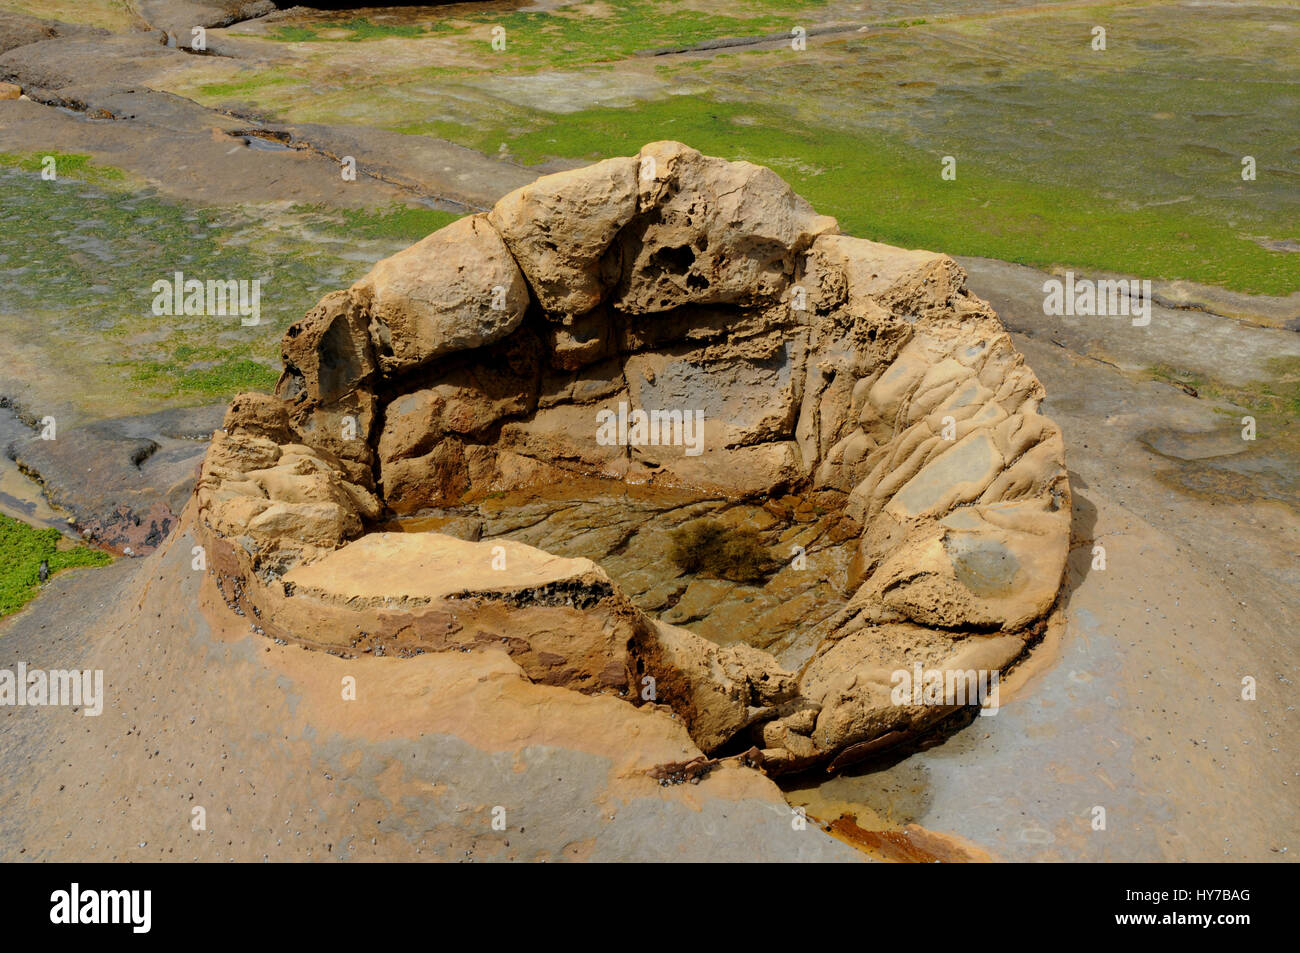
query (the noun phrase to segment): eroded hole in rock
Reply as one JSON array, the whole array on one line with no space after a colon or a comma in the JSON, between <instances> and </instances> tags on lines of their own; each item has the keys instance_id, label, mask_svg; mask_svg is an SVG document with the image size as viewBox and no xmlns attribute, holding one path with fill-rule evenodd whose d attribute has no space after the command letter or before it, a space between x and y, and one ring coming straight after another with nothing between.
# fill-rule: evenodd
<instances>
[{"instance_id":1,"label":"eroded hole in rock","mask_svg":"<svg viewBox=\"0 0 1300 953\"><path fill-rule=\"evenodd\" d=\"M380 528L404 532L438 532L470 540L515 540L563 557L585 557L598 563L638 609L671 624L685 627L721 646L743 643L770 651L790 667L798 667L815 648L815 629L847 605L845 592L856 536L851 535L851 523L796 496L773 497L762 502L729 500L680 489L619 484L577 476L561 485L532 487L492 494L475 502L384 523ZM807 570L809 559L819 568L814 573Z\"/></svg>"},{"instance_id":2,"label":"eroded hole in rock","mask_svg":"<svg viewBox=\"0 0 1300 953\"><path fill-rule=\"evenodd\" d=\"M685 275L695 260L695 254L689 246L658 248L651 256L650 262L654 266L661 268L671 274Z\"/></svg>"},{"instance_id":3,"label":"eroded hole in rock","mask_svg":"<svg viewBox=\"0 0 1300 953\"><path fill-rule=\"evenodd\" d=\"M505 652L529 680L671 709L704 753L760 749L751 759L773 772L847 763L923 731L976 697L894 692L896 672L999 674L1039 635L1057 599L1068 545L1070 506L1060 433L1038 410L1043 391L987 305L964 290L964 274L950 258L845 237L768 169L706 157L678 143L653 143L634 156L545 177L381 262L352 288L328 295L283 338L285 372L275 395L240 395L206 457L196 496L200 528L227 601L268 635L343 654L409 655L448 651Z\"/></svg>"}]
</instances>

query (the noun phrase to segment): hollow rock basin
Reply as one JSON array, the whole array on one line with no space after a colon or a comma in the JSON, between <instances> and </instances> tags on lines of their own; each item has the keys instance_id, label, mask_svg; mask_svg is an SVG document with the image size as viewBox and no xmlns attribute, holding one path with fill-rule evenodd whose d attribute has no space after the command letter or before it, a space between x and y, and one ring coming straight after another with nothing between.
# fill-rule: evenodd
<instances>
[{"instance_id":1,"label":"hollow rock basin","mask_svg":"<svg viewBox=\"0 0 1300 953\"><path fill-rule=\"evenodd\" d=\"M1062 584L1072 510L1060 431L1038 411L1044 392L988 305L965 290L965 275L951 258L845 236L767 168L705 156L678 142L653 142L633 156L544 177L381 262L351 288L329 294L283 337L284 371L274 394L236 397L205 458L196 492L197 528L226 603L266 635L341 654L404 655L503 648L532 681L672 708L703 753L740 752L771 773L848 764L951 713L951 705L891 700L894 671L1005 671L1043 631ZM742 555L719 568L691 548Z\"/></svg>"}]
</instances>

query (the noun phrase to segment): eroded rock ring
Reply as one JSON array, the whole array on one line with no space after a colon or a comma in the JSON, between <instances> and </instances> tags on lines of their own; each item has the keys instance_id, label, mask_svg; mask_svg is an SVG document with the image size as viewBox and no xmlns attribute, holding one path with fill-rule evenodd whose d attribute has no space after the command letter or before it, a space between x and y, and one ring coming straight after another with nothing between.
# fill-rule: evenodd
<instances>
[{"instance_id":1,"label":"eroded rock ring","mask_svg":"<svg viewBox=\"0 0 1300 953\"><path fill-rule=\"evenodd\" d=\"M1068 547L1071 502L1060 431L1038 411L1044 393L989 306L966 291L962 269L946 255L903 250L843 235L768 169L704 156L680 143L658 141L629 156L542 178L502 199L491 212L463 218L377 265L353 287L328 295L283 337L284 372L274 394L237 397L204 461L196 495L199 528L226 600L268 634L336 652L414 653L499 645L536 681L592 692L619 692L636 704L650 675L657 703L671 705L703 752L752 740L774 772L850 757L893 733L919 729L949 709L892 701L893 671L1002 671L1039 635L1060 589ZM645 615L591 560L560 558L511 540L471 541L433 533L371 532L382 518L453 504L468 495L563 481L577 477L704 489L749 498L795 487L835 506L856 543L847 602L786 671L771 654L747 645L721 646ZM620 407L650 411L704 411L702 452L599 442L595 413Z\"/></svg>"}]
</instances>

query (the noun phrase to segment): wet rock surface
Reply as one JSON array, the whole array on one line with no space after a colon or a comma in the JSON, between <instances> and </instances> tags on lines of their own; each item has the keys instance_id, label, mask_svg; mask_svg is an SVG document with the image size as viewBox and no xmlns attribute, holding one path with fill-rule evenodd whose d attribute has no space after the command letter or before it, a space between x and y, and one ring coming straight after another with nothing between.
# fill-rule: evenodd
<instances>
[{"instance_id":1,"label":"wet rock surface","mask_svg":"<svg viewBox=\"0 0 1300 953\"><path fill-rule=\"evenodd\" d=\"M107 35L107 31L99 30L89 27L34 17L8 11L0 11L0 55L14 49L61 36L82 35Z\"/></svg>"},{"instance_id":2,"label":"wet rock surface","mask_svg":"<svg viewBox=\"0 0 1300 953\"><path fill-rule=\"evenodd\" d=\"M35 419L25 420L0 409L11 421L0 433L0 451L39 484L46 500L69 518L81 536L119 554L144 556L156 549L173 529L193 490L198 467L207 449L207 441L222 420L223 406L210 405L59 428L57 418L51 439L44 439Z\"/></svg>"},{"instance_id":3,"label":"wet rock surface","mask_svg":"<svg viewBox=\"0 0 1300 953\"><path fill-rule=\"evenodd\" d=\"M591 480L577 480L560 487L534 487L492 495L471 504L393 521L389 526L407 532L435 532L477 541L509 538L561 556L584 556L597 562L639 609L672 625L685 627L717 644L741 643L761 648L795 668L807 658L808 631L829 620L846 605L845 591L856 539L845 538L840 517L793 495L758 503L696 493ZM725 541L740 533L753 533L762 562L743 573L680 565L678 547L692 543L704 526L716 526ZM801 551L816 569L797 568L793 558Z\"/></svg>"},{"instance_id":4,"label":"wet rock surface","mask_svg":"<svg viewBox=\"0 0 1300 953\"><path fill-rule=\"evenodd\" d=\"M0 94L0 150L22 153L38 141L45 148L88 153L186 201L219 204L291 201L363 208L416 201L462 212L479 209L536 178L536 172L438 138L338 124L273 121L251 109L212 109L163 89L165 75L184 76L201 58L181 48L190 42L192 28L230 16L230 9L252 10L258 3L189 4L158 0L152 11L160 17L151 31L143 20L136 31L121 33L0 11L0 81L26 95L26 100L10 102ZM214 31L207 36L209 53L260 68L273 67L264 46ZM344 182L337 172L344 155L356 160L357 181ZM269 139L284 148L258 149L250 146ZM87 63L95 64L95 82L87 82Z\"/></svg>"},{"instance_id":5,"label":"wet rock surface","mask_svg":"<svg viewBox=\"0 0 1300 953\"><path fill-rule=\"evenodd\" d=\"M708 158L679 143L660 142L634 156L544 178L380 263L349 290L331 294L284 338L285 369L275 394L237 397L202 466L195 511L228 603L271 634L340 653L422 654L501 640L533 679L670 706L704 751L751 743L769 771L797 770L926 727L942 710L891 702L890 672L914 666L1001 671L1040 635L1061 583L1069 534L1070 496L1059 430L1037 411L1044 393L989 307L964 289L964 272L949 258L845 237L766 168ZM671 622L697 620L739 593L724 580L690 577L679 590L662 570L664 544L628 525L670 511L669 530L718 511L725 534L761 529L787 548L721 618L740 618L761 593L756 619L723 647ZM378 525L424 513L447 520L460 542L441 534L375 534ZM516 541L531 511L538 546L571 535L566 561ZM557 500L553 488L606 487L605 500ZM578 557L618 560L631 595L602 570ZM434 571L466 580L455 592L416 582ZM538 592L589 594L558 606ZM566 526L560 511L594 514Z\"/></svg>"},{"instance_id":6,"label":"wet rock surface","mask_svg":"<svg viewBox=\"0 0 1300 953\"><path fill-rule=\"evenodd\" d=\"M191 42L191 31L196 27L208 28L229 26L234 23L274 13L278 6L271 0L139 0L137 5L139 14L149 25L174 37L176 42L188 46Z\"/></svg>"}]
</instances>

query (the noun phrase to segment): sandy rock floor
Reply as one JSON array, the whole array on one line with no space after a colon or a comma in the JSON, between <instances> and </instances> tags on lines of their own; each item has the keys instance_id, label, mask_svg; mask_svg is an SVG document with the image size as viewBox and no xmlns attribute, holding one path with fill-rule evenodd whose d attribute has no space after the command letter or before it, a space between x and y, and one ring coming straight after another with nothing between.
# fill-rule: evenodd
<instances>
[{"instance_id":1,"label":"sandy rock floor","mask_svg":"<svg viewBox=\"0 0 1300 953\"><path fill-rule=\"evenodd\" d=\"M190 565L191 537L182 533L150 561L122 561L102 572L62 574L30 610L6 621L0 641L0 666L103 668L108 701L102 716L88 717L68 709L3 709L0 758L9 767L0 783L0 860L707 860L856 860L862 856L809 824L801 831L775 785L752 770L723 766L696 784L662 785L645 773L658 764L688 759L697 752L681 726L665 714L636 711L621 701L529 684L503 652L348 661L271 642L239 626L224 628L203 610L217 596ZM129 617L112 621L101 614L127 597ZM578 728L594 717L610 729L596 738ZM342 676L356 678L357 700L342 700ZM206 810L206 830L193 830L195 806ZM174 612L178 600L193 611Z\"/></svg>"}]
</instances>

